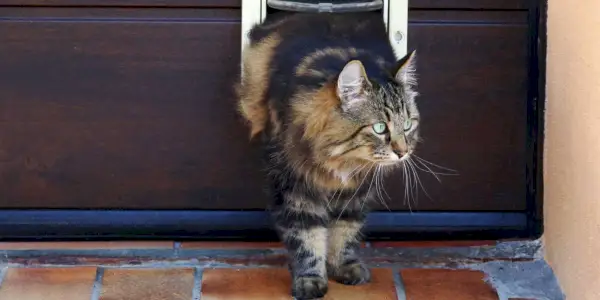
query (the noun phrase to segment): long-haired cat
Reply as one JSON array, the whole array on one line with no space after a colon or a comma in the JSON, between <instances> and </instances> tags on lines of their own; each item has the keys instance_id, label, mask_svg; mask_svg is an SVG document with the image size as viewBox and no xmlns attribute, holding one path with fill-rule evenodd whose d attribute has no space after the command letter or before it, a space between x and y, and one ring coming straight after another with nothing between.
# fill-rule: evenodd
<instances>
[{"instance_id":1,"label":"long-haired cat","mask_svg":"<svg viewBox=\"0 0 600 300\"><path fill-rule=\"evenodd\" d=\"M250 43L243 55L243 75L238 88L240 112L250 125L252 137L260 136L264 145L265 159L270 195L275 203L272 211L276 228L290 255L290 271L292 275L292 295L297 299L316 299L325 296L329 278L350 286L370 282L370 271L361 261L358 255L362 229L373 192L371 188L375 170L391 170L402 165L415 149L418 138L419 114L415 102L414 51L398 61L389 40L381 15L376 13L360 13L320 14L298 13L271 17L265 22L254 27L249 34Z\"/></svg>"}]
</instances>

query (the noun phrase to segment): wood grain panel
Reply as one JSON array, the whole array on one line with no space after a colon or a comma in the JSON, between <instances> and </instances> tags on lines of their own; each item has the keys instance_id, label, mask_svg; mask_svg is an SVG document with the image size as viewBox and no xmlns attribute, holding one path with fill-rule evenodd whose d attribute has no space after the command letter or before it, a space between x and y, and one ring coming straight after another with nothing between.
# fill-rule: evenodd
<instances>
[{"instance_id":1,"label":"wood grain panel","mask_svg":"<svg viewBox=\"0 0 600 300\"><path fill-rule=\"evenodd\" d=\"M0 0L0 6L30 6L53 7L62 7L66 6L81 7L173 7L196 8L241 8L241 0Z\"/></svg>"},{"instance_id":2,"label":"wood grain panel","mask_svg":"<svg viewBox=\"0 0 600 300\"><path fill-rule=\"evenodd\" d=\"M71 208L258 209L264 209L270 201L263 196L258 149L248 144L246 131L236 114L231 86L239 68L239 9L171 9L5 8L0 28L0 126L0 207ZM441 185L430 176L423 176L423 183L432 199L421 197L416 210L517 210L525 207L525 145L527 85L527 40L526 13L505 11L503 16L473 11L468 18L459 14L419 13L411 16L409 47L418 49L424 142L419 153L426 159L459 170L460 176L443 178ZM389 205L394 209L409 209L403 202L402 177L398 174L388 182L388 192L393 198Z\"/></svg>"},{"instance_id":3,"label":"wood grain panel","mask_svg":"<svg viewBox=\"0 0 600 300\"><path fill-rule=\"evenodd\" d=\"M531 2L527 0L409 0L409 7L413 9L458 9L481 10L512 10L527 9L530 5Z\"/></svg>"},{"instance_id":4,"label":"wood grain panel","mask_svg":"<svg viewBox=\"0 0 600 300\"><path fill-rule=\"evenodd\" d=\"M255 152L248 148L247 133L242 128L235 112L231 83L238 73L239 57L239 11L233 16L229 12L205 11L205 17L178 19L172 15L167 18L158 17L160 10L149 10L146 17L138 9L129 16L124 12L115 13L81 9L44 9L36 10L24 9L14 13L15 19L2 22L0 56L4 58L0 70L0 133L2 148L0 155L0 205L4 207L80 207L177 208L194 207L245 206L239 195L259 195L261 191ZM221 204L223 197L228 204Z\"/></svg>"}]
</instances>

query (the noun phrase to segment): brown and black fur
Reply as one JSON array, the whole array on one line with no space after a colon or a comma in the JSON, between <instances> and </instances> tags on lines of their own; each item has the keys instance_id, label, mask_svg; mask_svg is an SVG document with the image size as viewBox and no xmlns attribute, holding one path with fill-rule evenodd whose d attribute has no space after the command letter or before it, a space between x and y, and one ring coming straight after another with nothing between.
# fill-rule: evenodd
<instances>
[{"instance_id":1,"label":"brown and black fur","mask_svg":"<svg viewBox=\"0 0 600 300\"><path fill-rule=\"evenodd\" d=\"M290 269L293 278L292 295L298 299L315 299L323 297L327 291L327 279L331 278L342 283L354 285L370 281L370 272L360 261L357 253L360 242L360 234L373 192L374 171L389 170L402 164L402 160L413 151L418 138L418 112L414 100L413 53L398 61L391 46L380 14L372 13L353 14L287 14L271 17L264 23L256 26L250 33L250 44L245 51L243 61L243 75L238 89L240 111L251 127L251 137L260 137L263 143L270 196L274 199L273 214L275 226L290 253ZM386 122L387 134L374 134L373 122ZM407 119L414 126L406 130ZM348 80L356 77L360 80L353 83Z\"/></svg>"}]
</instances>

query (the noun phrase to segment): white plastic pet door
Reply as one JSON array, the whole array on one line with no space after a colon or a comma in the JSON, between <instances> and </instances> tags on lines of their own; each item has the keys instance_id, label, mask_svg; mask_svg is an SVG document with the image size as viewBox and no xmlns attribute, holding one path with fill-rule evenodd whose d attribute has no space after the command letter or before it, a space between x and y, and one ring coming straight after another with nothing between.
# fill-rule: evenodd
<instances>
[{"instance_id":1,"label":"white plastic pet door","mask_svg":"<svg viewBox=\"0 0 600 300\"><path fill-rule=\"evenodd\" d=\"M383 0L383 9L382 14L384 21L387 26L389 38L397 56L400 58L407 54L407 41L408 19L408 0ZM267 4L268 0L242 0L242 24L241 28L242 32L241 38L242 52L248 43L248 33L254 25L262 22L267 17Z\"/></svg>"}]
</instances>

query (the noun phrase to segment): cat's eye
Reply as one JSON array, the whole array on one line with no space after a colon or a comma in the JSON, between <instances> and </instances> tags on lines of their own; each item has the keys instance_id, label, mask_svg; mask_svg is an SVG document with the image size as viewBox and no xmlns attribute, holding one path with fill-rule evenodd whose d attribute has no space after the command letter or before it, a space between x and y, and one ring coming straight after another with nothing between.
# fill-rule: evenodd
<instances>
[{"instance_id":1,"label":"cat's eye","mask_svg":"<svg viewBox=\"0 0 600 300\"><path fill-rule=\"evenodd\" d=\"M387 132L387 127L386 123L382 122L378 122L380 123L374 123L372 127L374 132L377 134L383 134Z\"/></svg>"},{"instance_id":2,"label":"cat's eye","mask_svg":"<svg viewBox=\"0 0 600 300\"><path fill-rule=\"evenodd\" d=\"M403 127L404 131L409 131L412 127L412 120L408 118L404 121Z\"/></svg>"}]
</instances>

